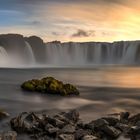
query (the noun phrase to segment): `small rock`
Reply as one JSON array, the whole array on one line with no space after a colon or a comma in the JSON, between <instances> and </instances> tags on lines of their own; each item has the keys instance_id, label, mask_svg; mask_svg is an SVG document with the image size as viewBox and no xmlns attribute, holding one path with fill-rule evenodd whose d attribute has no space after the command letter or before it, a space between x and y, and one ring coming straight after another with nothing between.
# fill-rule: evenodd
<instances>
[{"instance_id":1,"label":"small rock","mask_svg":"<svg viewBox=\"0 0 140 140\"><path fill-rule=\"evenodd\" d=\"M10 131L6 132L0 133L0 140L16 140L17 134L15 131Z\"/></svg>"},{"instance_id":2,"label":"small rock","mask_svg":"<svg viewBox=\"0 0 140 140\"><path fill-rule=\"evenodd\" d=\"M76 129L84 129L85 127L85 125L83 121L81 120L80 119L77 123Z\"/></svg>"},{"instance_id":3,"label":"small rock","mask_svg":"<svg viewBox=\"0 0 140 140\"><path fill-rule=\"evenodd\" d=\"M139 134L135 136L135 138L136 140L140 140L140 134Z\"/></svg>"},{"instance_id":4,"label":"small rock","mask_svg":"<svg viewBox=\"0 0 140 140\"><path fill-rule=\"evenodd\" d=\"M52 117L47 117L47 119L48 123L52 124L54 126L59 128L63 128L64 127L66 123L56 118Z\"/></svg>"},{"instance_id":5,"label":"small rock","mask_svg":"<svg viewBox=\"0 0 140 140\"><path fill-rule=\"evenodd\" d=\"M140 127L140 121L136 122L136 124L135 125Z\"/></svg>"},{"instance_id":6,"label":"small rock","mask_svg":"<svg viewBox=\"0 0 140 140\"><path fill-rule=\"evenodd\" d=\"M88 135L84 136L81 140L100 140L98 138L92 135Z\"/></svg>"},{"instance_id":7,"label":"small rock","mask_svg":"<svg viewBox=\"0 0 140 140\"><path fill-rule=\"evenodd\" d=\"M76 122L79 120L79 112L76 110L71 110L71 111L63 114L63 116L70 120L71 121L75 123Z\"/></svg>"},{"instance_id":8,"label":"small rock","mask_svg":"<svg viewBox=\"0 0 140 140\"><path fill-rule=\"evenodd\" d=\"M62 134L60 135L59 135L58 139L61 140L75 140L73 135L67 134Z\"/></svg>"},{"instance_id":9,"label":"small rock","mask_svg":"<svg viewBox=\"0 0 140 140\"><path fill-rule=\"evenodd\" d=\"M120 121L126 123L127 122L130 115L130 113L128 112L121 112L120 117Z\"/></svg>"},{"instance_id":10,"label":"small rock","mask_svg":"<svg viewBox=\"0 0 140 140\"><path fill-rule=\"evenodd\" d=\"M55 127L50 124L48 124L45 126L45 130L49 133L48 134L54 137L56 137L57 133L58 133L59 129Z\"/></svg>"},{"instance_id":11,"label":"small rock","mask_svg":"<svg viewBox=\"0 0 140 140\"><path fill-rule=\"evenodd\" d=\"M124 132L126 132L130 127L126 124L120 123L118 123L114 126Z\"/></svg>"},{"instance_id":12,"label":"small rock","mask_svg":"<svg viewBox=\"0 0 140 140\"><path fill-rule=\"evenodd\" d=\"M91 133L90 131L81 129L77 129L79 130L76 130L75 135L75 140L80 140L83 136L88 135L92 134Z\"/></svg>"},{"instance_id":13,"label":"small rock","mask_svg":"<svg viewBox=\"0 0 140 140\"><path fill-rule=\"evenodd\" d=\"M62 130L61 129L61 133L70 134L74 133L75 131L75 126L74 126L70 124L69 124L65 126L64 126Z\"/></svg>"},{"instance_id":14,"label":"small rock","mask_svg":"<svg viewBox=\"0 0 140 140\"><path fill-rule=\"evenodd\" d=\"M1 120L5 118L10 116L7 112L0 110L0 120Z\"/></svg>"},{"instance_id":15,"label":"small rock","mask_svg":"<svg viewBox=\"0 0 140 140\"><path fill-rule=\"evenodd\" d=\"M93 121L91 121L88 125L87 123L86 128L93 130L96 128L98 128L96 129L100 128L105 125L109 125L109 124L106 120L102 119L98 119Z\"/></svg>"},{"instance_id":16,"label":"small rock","mask_svg":"<svg viewBox=\"0 0 140 140\"><path fill-rule=\"evenodd\" d=\"M118 119L114 117L103 117L102 119L106 120L109 124L109 125L114 126L119 122L119 119Z\"/></svg>"},{"instance_id":17,"label":"small rock","mask_svg":"<svg viewBox=\"0 0 140 140\"><path fill-rule=\"evenodd\" d=\"M129 123L133 125L135 125L139 120L140 122L140 113L138 114L137 114L129 118Z\"/></svg>"},{"instance_id":18,"label":"small rock","mask_svg":"<svg viewBox=\"0 0 140 140\"><path fill-rule=\"evenodd\" d=\"M67 118L60 114L58 114L53 117L54 118L63 122L68 123L69 123L69 120Z\"/></svg>"},{"instance_id":19,"label":"small rock","mask_svg":"<svg viewBox=\"0 0 140 140\"><path fill-rule=\"evenodd\" d=\"M105 125L100 128L105 134L106 134L111 137L116 138L121 134L121 131L111 126Z\"/></svg>"},{"instance_id":20,"label":"small rock","mask_svg":"<svg viewBox=\"0 0 140 140\"><path fill-rule=\"evenodd\" d=\"M93 122L94 126L97 128L107 125L109 125L109 124L106 120L102 119L98 119L94 121Z\"/></svg>"},{"instance_id":21,"label":"small rock","mask_svg":"<svg viewBox=\"0 0 140 140\"><path fill-rule=\"evenodd\" d=\"M30 133L35 130L39 130L38 126L37 128L36 126L34 123L35 120L30 119L33 118L36 116L37 117L38 116L34 115L32 114L34 113L28 113L24 112L22 113L18 116L10 120L12 121L10 121L11 127L12 129L19 133ZM38 119L36 118L36 121L35 123L37 123L38 121L37 120L39 120L39 117ZM32 118L31 115L33 115Z\"/></svg>"},{"instance_id":22,"label":"small rock","mask_svg":"<svg viewBox=\"0 0 140 140\"><path fill-rule=\"evenodd\" d=\"M138 126L134 126L132 127L128 130L128 134L135 135L136 135L140 134L140 127Z\"/></svg>"}]
</instances>

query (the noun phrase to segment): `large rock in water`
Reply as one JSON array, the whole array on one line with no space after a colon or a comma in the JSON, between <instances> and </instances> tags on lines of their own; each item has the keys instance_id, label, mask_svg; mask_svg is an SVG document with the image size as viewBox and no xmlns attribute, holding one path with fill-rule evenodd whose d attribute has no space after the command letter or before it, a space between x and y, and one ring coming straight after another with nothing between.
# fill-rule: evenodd
<instances>
[{"instance_id":1,"label":"large rock in water","mask_svg":"<svg viewBox=\"0 0 140 140\"><path fill-rule=\"evenodd\" d=\"M64 96L69 95L79 95L79 91L78 90L74 85L70 84L65 84L61 81L54 79L56 78L51 77L47 77L40 80L36 79L35 79L24 82L21 86L22 89L29 91L35 91L39 92L44 93L56 94Z\"/></svg>"}]
</instances>

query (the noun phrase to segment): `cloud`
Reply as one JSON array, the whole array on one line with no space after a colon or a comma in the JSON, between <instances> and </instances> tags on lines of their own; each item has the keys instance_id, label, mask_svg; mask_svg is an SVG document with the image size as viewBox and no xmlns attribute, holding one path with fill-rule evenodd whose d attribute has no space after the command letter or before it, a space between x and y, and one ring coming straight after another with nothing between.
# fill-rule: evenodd
<instances>
[{"instance_id":1,"label":"cloud","mask_svg":"<svg viewBox=\"0 0 140 140\"><path fill-rule=\"evenodd\" d=\"M52 35L57 36L59 36L59 33L55 32L52 32Z\"/></svg>"},{"instance_id":2,"label":"cloud","mask_svg":"<svg viewBox=\"0 0 140 140\"><path fill-rule=\"evenodd\" d=\"M128 0L4 0L0 0L0 29L1 33L15 32L20 33L26 35L30 35L35 34L42 37L48 41L54 40L69 41L102 41L127 40L134 39L139 39L140 27L139 29L140 21L140 0L134 0L136 1Z\"/></svg>"},{"instance_id":3,"label":"cloud","mask_svg":"<svg viewBox=\"0 0 140 140\"><path fill-rule=\"evenodd\" d=\"M70 36L75 37L87 37L95 35L94 32L96 31L87 31L80 29L78 29L78 30Z\"/></svg>"}]
</instances>

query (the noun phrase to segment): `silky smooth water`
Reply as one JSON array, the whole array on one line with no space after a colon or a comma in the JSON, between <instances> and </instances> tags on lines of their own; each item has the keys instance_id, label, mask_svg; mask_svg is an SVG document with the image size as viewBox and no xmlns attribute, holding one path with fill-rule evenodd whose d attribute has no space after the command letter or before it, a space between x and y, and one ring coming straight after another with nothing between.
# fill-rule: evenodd
<instances>
[{"instance_id":1,"label":"silky smooth water","mask_svg":"<svg viewBox=\"0 0 140 140\"><path fill-rule=\"evenodd\" d=\"M78 109L81 114L81 118L82 118L86 121L100 117L107 114L123 111L129 111L133 113L138 113L140 110L140 67L97 67L95 68L87 68L82 69L82 68L77 69L71 68L54 68L22 69L0 69L0 107L10 113L12 117L24 111L38 111L45 110L49 114L64 110L74 109ZM64 97L52 95L48 95L36 93L32 93L21 90L20 85L26 80L34 78L41 78L47 76L52 76L67 83L71 83L77 86L81 94L77 97Z\"/></svg>"}]
</instances>

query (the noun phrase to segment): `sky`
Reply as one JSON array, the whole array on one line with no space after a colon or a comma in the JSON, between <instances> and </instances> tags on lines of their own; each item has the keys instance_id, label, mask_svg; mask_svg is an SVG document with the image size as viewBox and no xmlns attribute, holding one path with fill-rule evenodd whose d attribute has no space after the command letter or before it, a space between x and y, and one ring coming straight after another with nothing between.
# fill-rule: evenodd
<instances>
[{"instance_id":1,"label":"sky","mask_svg":"<svg viewBox=\"0 0 140 140\"><path fill-rule=\"evenodd\" d=\"M108 42L124 40L140 40L140 0L0 0L0 34L15 33L22 34L25 36L29 36L36 35L41 37L47 42L55 40L59 40L63 42L72 41L80 42L95 41L108 41Z\"/></svg>"}]
</instances>

